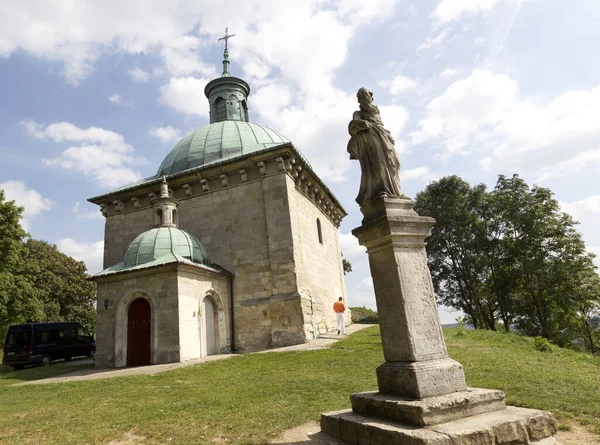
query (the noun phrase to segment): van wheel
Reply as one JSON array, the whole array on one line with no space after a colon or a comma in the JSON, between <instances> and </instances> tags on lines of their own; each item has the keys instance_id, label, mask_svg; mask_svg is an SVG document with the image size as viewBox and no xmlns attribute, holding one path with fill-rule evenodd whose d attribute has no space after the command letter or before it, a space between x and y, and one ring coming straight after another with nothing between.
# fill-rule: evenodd
<instances>
[{"instance_id":1,"label":"van wheel","mask_svg":"<svg viewBox=\"0 0 600 445\"><path fill-rule=\"evenodd\" d=\"M24 367L24 365L13 365L14 370L22 370Z\"/></svg>"},{"instance_id":2,"label":"van wheel","mask_svg":"<svg viewBox=\"0 0 600 445\"><path fill-rule=\"evenodd\" d=\"M46 356L43 356L41 363L42 366L46 366L50 364L51 360L51 357L48 355L44 355Z\"/></svg>"},{"instance_id":3,"label":"van wheel","mask_svg":"<svg viewBox=\"0 0 600 445\"><path fill-rule=\"evenodd\" d=\"M91 350L88 353L87 357L90 358L92 358L92 360L95 356L95 351Z\"/></svg>"}]
</instances>

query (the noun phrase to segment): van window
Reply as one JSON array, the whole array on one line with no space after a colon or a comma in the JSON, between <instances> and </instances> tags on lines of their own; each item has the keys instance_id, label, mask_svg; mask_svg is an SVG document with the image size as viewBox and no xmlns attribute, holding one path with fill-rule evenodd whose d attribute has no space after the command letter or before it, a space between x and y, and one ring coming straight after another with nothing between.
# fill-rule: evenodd
<instances>
[{"instance_id":1,"label":"van window","mask_svg":"<svg viewBox=\"0 0 600 445\"><path fill-rule=\"evenodd\" d=\"M37 331L35 334L35 339L36 345L43 345L56 343L62 337L60 331L54 330L46 330L42 331Z\"/></svg>"},{"instance_id":2,"label":"van window","mask_svg":"<svg viewBox=\"0 0 600 445\"><path fill-rule=\"evenodd\" d=\"M30 333L28 332L12 332L14 333L9 333L7 337L7 345L11 346L14 345L28 345L30 337Z\"/></svg>"},{"instance_id":3,"label":"van window","mask_svg":"<svg viewBox=\"0 0 600 445\"><path fill-rule=\"evenodd\" d=\"M80 338L89 338L90 336L89 332L85 329L86 328L81 327L79 328L78 329L78 334Z\"/></svg>"},{"instance_id":4,"label":"van window","mask_svg":"<svg viewBox=\"0 0 600 445\"><path fill-rule=\"evenodd\" d=\"M77 337L77 329L66 329L62 332L64 332L64 338L70 340L76 339Z\"/></svg>"}]
</instances>

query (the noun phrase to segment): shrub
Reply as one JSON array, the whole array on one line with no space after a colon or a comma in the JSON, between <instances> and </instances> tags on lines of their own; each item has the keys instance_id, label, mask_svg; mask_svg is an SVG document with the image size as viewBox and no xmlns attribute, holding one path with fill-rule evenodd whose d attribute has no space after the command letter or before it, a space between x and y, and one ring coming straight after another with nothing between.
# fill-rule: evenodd
<instances>
[{"instance_id":1,"label":"shrub","mask_svg":"<svg viewBox=\"0 0 600 445\"><path fill-rule=\"evenodd\" d=\"M378 314L374 311L363 306L363 307L350 307L351 313L351 318L353 323L364 324L379 324Z\"/></svg>"},{"instance_id":2,"label":"shrub","mask_svg":"<svg viewBox=\"0 0 600 445\"><path fill-rule=\"evenodd\" d=\"M538 336L537 335L534 339L534 348L541 352L552 352L552 347L550 342L545 338Z\"/></svg>"}]
</instances>

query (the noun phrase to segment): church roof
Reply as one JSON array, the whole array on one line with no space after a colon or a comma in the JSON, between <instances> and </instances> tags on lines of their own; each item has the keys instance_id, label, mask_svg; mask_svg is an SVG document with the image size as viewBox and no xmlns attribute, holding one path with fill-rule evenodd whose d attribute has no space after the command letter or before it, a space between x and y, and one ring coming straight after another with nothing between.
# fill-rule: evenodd
<instances>
[{"instance_id":1,"label":"church roof","mask_svg":"<svg viewBox=\"0 0 600 445\"><path fill-rule=\"evenodd\" d=\"M287 138L265 126L243 121L227 120L203 126L183 137L168 154L161 164L155 177L159 177L163 172L168 175L180 172L196 167L204 166L228 159L234 158L260 151L290 142Z\"/></svg>"},{"instance_id":2,"label":"church roof","mask_svg":"<svg viewBox=\"0 0 600 445\"><path fill-rule=\"evenodd\" d=\"M174 227L159 227L144 232L136 237L127 250L123 261L102 271L93 277L99 277L116 273L162 265L176 262L194 265L200 265L217 272L224 271L218 266L211 263L205 250L199 240L189 233Z\"/></svg>"}]
</instances>

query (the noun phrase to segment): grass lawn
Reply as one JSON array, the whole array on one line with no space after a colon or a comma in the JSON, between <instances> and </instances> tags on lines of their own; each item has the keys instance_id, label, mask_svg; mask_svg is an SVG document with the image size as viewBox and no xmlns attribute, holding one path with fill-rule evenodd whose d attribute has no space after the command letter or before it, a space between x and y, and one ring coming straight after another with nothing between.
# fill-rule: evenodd
<instances>
[{"instance_id":1,"label":"grass lawn","mask_svg":"<svg viewBox=\"0 0 600 445\"><path fill-rule=\"evenodd\" d=\"M179 369L152 376L136 376L45 385L10 386L20 381L40 378L39 372L63 373L68 369L60 364L8 373L0 369L0 444L103 444L123 439L126 432L145 437L144 444L170 443L175 444L209 443L260 444L269 441L283 430L318 418L321 412L349 407L349 393L376 389L375 367L383 361L378 329L374 327L355 333L327 350L245 355ZM490 332L461 332L450 328L445 333L450 355L464 364L468 385L505 390L510 404L550 410L563 418L570 417L589 425L600 434L600 359L556 348L554 352L544 353L534 350L532 339Z\"/></svg>"}]
</instances>

